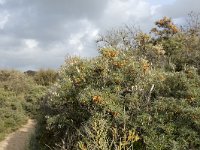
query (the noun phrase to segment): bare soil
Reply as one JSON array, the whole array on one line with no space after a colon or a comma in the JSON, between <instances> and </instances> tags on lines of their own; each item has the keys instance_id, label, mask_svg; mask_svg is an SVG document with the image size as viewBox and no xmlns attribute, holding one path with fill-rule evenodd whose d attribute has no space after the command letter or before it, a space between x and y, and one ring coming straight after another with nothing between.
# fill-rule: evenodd
<instances>
[{"instance_id":1,"label":"bare soil","mask_svg":"<svg viewBox=\"0 0 200 150\"><path fill-rule=\"evenodd\" d=\"M27 148L30 136L32 135L30 134L33 134L35 128L36 122L34 120L30 119L29 119L27 123L28 124L23 125L21 128L14 132L8 135L5 139L6 140L1 141L0 144L0 150L25 150Z\"/></svg>"}]
</instances>

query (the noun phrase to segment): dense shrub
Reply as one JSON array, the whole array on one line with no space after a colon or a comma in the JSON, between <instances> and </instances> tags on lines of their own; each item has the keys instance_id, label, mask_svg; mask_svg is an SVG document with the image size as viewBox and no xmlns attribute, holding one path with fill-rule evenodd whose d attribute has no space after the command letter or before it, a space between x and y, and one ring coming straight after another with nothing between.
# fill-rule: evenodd
<instances>
[{"instance_id":1,"label":"dense shrub","mask_svg":"<svg viewBox=\"0 0 200 150\"><path fill-rule=\"evenodd\" d=\"M139 32L135 35L133 44L127 43L130 47L121 50L118 46L121 39L113 40L114 35L109 42L109 37L100 39L101 44L106 38L106 45L100 45L99 50L100 55L92 59L82 59L78 57L68 58L59 72L59 77L56 83L48 90L41 108L42 113L40 119L37 137L40 149L51 149L86 150L92 150L99 149L103 150L150 149L200 149L200 87L200 80L198 72L199 62L199 46L193 43L186 45L185 42L195 38L192 36L188 38L188 31L183 31L173 24L170 18L165 17L156 22L156 27L152 31L152 35ZM199 35L195 35L198 44ZM196 55L190 55L189 51ZM131 38L128 36L126 40ZM126 46L124 41L123 46Z\"/></svg>"}]
</instances>

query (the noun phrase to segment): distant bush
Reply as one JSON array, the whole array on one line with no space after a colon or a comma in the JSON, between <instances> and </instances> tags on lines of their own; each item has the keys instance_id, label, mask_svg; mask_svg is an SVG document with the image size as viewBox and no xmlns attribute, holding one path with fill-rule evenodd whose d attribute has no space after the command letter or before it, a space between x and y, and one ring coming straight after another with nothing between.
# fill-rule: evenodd
<instances>
[{"instance_id":1,"label":"distant bush","mask_svg":"<svg viewBox=\"0 0 200 150\"><path fill-rule=\"evenodd\" d=\"M148 149L152 150L169 149L200 149L200 87L200 80L198 72L199 62L199 46L191 42L189 45L185 45L185 41L189 41L195 37L199 43L200 39L199 35L188 37L188 31L183 31L173 24L170 18L165 17L156 22L156 27L152 31L152 35L139 32L132 37L128 34L123 34L125 37L121 39L113 40L113 36L104 37L100 40L107 45L100 45L99 50L100 56L92 59L83 59L76 57L68 58L59 72L59 77L56 83L48 90L41 108L42 113L39 124L37 138L41 149L45 149L90 150L100 149L105 150ZM111 42L131 39L134 38L134 42L127 42L129 47L122 49L118 48L121 43ZM124 47L126 42L123 42Z\"/></svg>"},{"instance_id":2,"label":"distant bush","mask_svg":"<svg viewBox=\"0 0 200 150\"><path fill-rule=\"evenodd\" d=\"M55 82L58 76L57 72L54 70L50 69L44 70L42 69L37 72L36 73L34 76L34 80L35 80L37 84L45 86L48 86Z\"/></svg>"},{"instance_id":3,"label":"distant bush","mask_svg":"<svg viewBox=\"0 0 200 150\"><path fill-rule=\"evenodd\" d=\"M33 85L34 83L34 81L30 78L21 72L20 71L12 70L0 70L0 87L4 88L6 90L15 92L16 94L20 94L24 93L29 89L30 85Z\"/></svg>"},{"instance_id":4,"label":"distant bush","mask_svg":"<svg viewBox=\"0 0 200 150\"><path fill-rule=\"evenodd\" d=\"M34 76L37 72L32 70L28 70L23 73L29 76Z\"/></svg>"}]
</instances>

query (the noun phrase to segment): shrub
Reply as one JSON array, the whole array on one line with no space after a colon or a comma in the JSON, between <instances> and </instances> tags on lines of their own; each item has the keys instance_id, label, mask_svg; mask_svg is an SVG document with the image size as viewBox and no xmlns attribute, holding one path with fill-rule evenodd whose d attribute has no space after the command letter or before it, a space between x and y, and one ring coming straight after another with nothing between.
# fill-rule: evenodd
<instances>
[{"instance_id":1,"label":"shrub","mask_svg":"<svg viewBox=\"0 0 200 150\"><path fill-rule=\"evenodd\" d=\"M36 73L34 76L34 79L38 85L48 86L55 82L57 78L57 72L51 69L44 70L42 69L37 72Z\"/></svg>"},{"instance_id":2,"label":"shrub","mask_svg":"<svg viewBox=\"0 0 200 150\"><path fill-rule=\"evenodd\" d=\"M78 57L69 58L60 70L57 82L48 90L41 108L42 113L39 125L37 138L40 145L41 149L76 149L87 150L98 149L106 150L147 149L200 149L200 136L199 132L200 128L200 87L200 80L196 63L190 62L191 57L187 54L181 54L188 48L183 44L186 37L187 33L181 31L172 23L170 19L165 17L157 22L158 29L153 31L159 32L156 38L141 32L135 40L136 47L122 50L111 46L100 48L98 57L91 59L82 59ZM179 56L184 56L183 65L179 70L178 64ZM196 48L195 53L198 53Z\"/></svg>"},{"instance_id":3,"label":"shrub","mask_svg":"<svg viewBox=\"0 0 200 150\"><path fill-rule=\"evenodd\" d=\"M20 94L25 93L27 89L29 89L30 86L28 85L34 84L33 80L32 79L28 77L24 74L19 71L13 70L0 70L0 83L1 83L0 87L4 88L6 90L15 92L16 94Z\"/></svg>"}]
</instances>

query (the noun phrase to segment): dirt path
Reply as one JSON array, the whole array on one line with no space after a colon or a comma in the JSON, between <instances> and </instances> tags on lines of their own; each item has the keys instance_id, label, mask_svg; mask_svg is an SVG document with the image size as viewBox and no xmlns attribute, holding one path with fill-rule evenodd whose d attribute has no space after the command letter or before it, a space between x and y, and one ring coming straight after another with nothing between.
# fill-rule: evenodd
<instances>
[{"instance_id":1,"label":"dirt path","mask_svg":"<svg viewBox=\"0 0 200 150\"><path fill-rule=\"evenodd\" d=\"M0 150L25 150L26 147L30 136L34 131L36 123L34 120L30 119L29 119L27 123L27 124L24 125L19 129L13 133L9 134L6 138L6 139L1 142L0 143Z\"/></svg>"}]
</instances>

